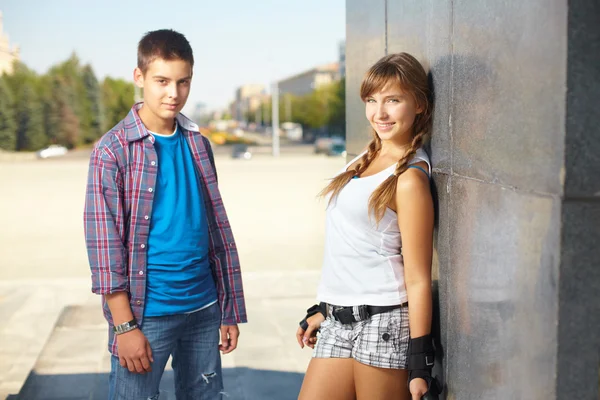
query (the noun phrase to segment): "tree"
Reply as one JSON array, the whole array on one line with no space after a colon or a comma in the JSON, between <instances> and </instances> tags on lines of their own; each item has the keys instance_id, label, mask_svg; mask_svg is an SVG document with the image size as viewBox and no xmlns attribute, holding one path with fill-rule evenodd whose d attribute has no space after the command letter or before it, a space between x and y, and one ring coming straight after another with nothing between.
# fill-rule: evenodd
<instances>
[{"instance_id":1,"label":"tree","mask_svg":"<svg viewBox=\"0 0 600 400\"><path fill-rule=\"evenodd\" d=\"M0 147L12 150L35 150L49 143L62 144L71 148L81 144L93 143L105 132L127 115L134 101L134 88L132 83L119 79L106 78L100 85L90 65L81 66L79 58L74 52L69 59L52 67L45 75L38 75L21 62L15 62L12 74L3 76L0 91Z\"/></svg>"},{"instance_id":2,"label":"tree","mask_svg":"<svg viewBox=\"0 0 600 400\"><path fill-rule=\"evenodd\" d=\"M28 82L24 82L21 88L21 93L15 106L15 111L17 123L17 141L16 146L17 150L25 150L29 151L38 150L45 146L47 142L44 126L44 118L42 105L36 93L32 84Z\"/></svg>"},{"instance_id":3,"label":"tree","mask_svg":"<svg viewBox=\"0 0 600 400\"><path fill-rule=\"evenodd\" d=\"M61 142L69 148L74 148L79 141L80 131L80 123L79 119L75 113L69 105L65 102L61 104L60 112L61 122L60 126L62 135Z\"/></svg>"},{"instance_id":4,"label":"tree","mask_svg":"<svg viewBox=\"0 0 600 400\"><path fill-rule=\"evenodd\" d=\"M83 120L83 113L82 100L85 96L85 89L82 78L82 70L78 56L74 53L72 53L71 57L62 63L57 65L50 69L48 73L49 77L55 77L59 78L62 86L66 86L70 88L65 91L65 100L79 118Z\"/></svg>"},{"instance_id":5,"label":"tree","mask_svg":"<svg viewBox=\"0 0 600 400\"><path fill-rule=\"evenodd\" d=\"M16 124L13 106L13 96L8 86L4 77L0 77L0 148L11 151L16 149Z\"/></svg>"},{"instance_id":6,"label":"tree","mask_svg":"<svg viewBox=\"0 0 600 400\"><path fill-rule=\"evenodd\" d=\"M119 79L115 79L108 77L103 81L101 90L102 94L102 102L104 105L105 113L104 126L103 131L106 132L114 126L128 114L134 102L134 87L132 83Z\"/></svg>"},{"instance_id":7,"label":"tree","mask_svg":"<svg viewBox=\"0 0 600 400\"><path fill-rule=\"evenodd\" d=\"M345 136L346 128L346 118L345 95L345 79L343 79L333 84L333 91L334 95L331 99L330 107L330 114L328 124L334 133L341 133L341 135Z\"/></svg>"},{"instance_id":8,"label":"tree","mask_svg":"<svg viewBox=\"0 0 600 400\"><path fill-rule=\"evenodd\" d=\"M345 131L345 81L343 80L324 86L322 86L308 94L301 96L290 96L291 112L293 122L300 123L303 127L313 129L325 129L331 134L338 135L344 135ZM284 106L280 103L280 107Z\"/></svg>"},{"instance_id":9,"label":"tree","mask_svg":"<svg viewBox=\"0 0 600 400\"><path fill-rule=\"evenodd\" d=\"M73 96L73 88L67 84L62 76L55 75L50 77L50 84L49 97L44 98L44 111L46 131L50 142L64 145L70 148L74 147L79 143L80 135L80 121L70 104L70 100Z\"/></svg>"},{"instance_id":10,"label":"tree","mask_svg":"<svg viewBox=\"0 0 600 400\"><path fill-rule=\"evenodd\" d=\"M82 79L85 90L83 99L81 99L83 104L82 137L84 143L92 143L103 135L103 111L102 96L99 83L90 65L86 65L82 71Z\"/></svg>"},{"instance_id":11,"label":"tree","mask_svg":"<svg viewBox=\"0 0 600 400\"><path fill-rule=\"evenodd\" d=\"M22 62L16 61L13 66L13 73L4 77L4 78L13 96L14 115L16 127L16 150L37 150L46 144L46 137L43 119L43 112L38 93L40 90L39 79L37 75L24 64Z\"/></svg>"}]
</instances>

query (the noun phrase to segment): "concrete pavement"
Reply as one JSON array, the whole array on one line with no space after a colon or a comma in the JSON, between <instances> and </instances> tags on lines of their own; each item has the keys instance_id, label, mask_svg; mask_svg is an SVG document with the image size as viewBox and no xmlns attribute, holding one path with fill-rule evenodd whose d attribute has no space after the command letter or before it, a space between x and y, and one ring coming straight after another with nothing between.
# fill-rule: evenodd
<instances>
[{"instance_id":1,"label":"concrete pavement","mask_svg":"<svg viewBox=\"0 0 600 400\"><path fill-rule=\"evenodd\" d=\"M88 293L88 281L84 279L64 279L59 281L33 282L22 284L19 290L8 290L8 284L0 286L1 292L12 292L8 300L16 300L23 295L22 290L32 293L28 308L31 314L26 314L24 309L19 310L9 322L24 330L13 336L3 331L0 341L7 345L2 347L2 370L6 370L0 391L5 396L21 392L19 397L10 397L25 400L46 400L105 399L110 359L107 349L106 323L100 310L98 296ZM299 317L314 300L314 293L319 275L318 271L279 272L251 272L244 275L244 280L250 323L240 325L240 344L237 350L223 357L225 389L232 399L295 399L311 354L309 349L301 350L294 337ZM169 367L161 388L161 400L173 398L172 372ZM37 325L28 327L30 321L36 321ZM42 298L45 303L35 305Z\"/></svg>"},{"instance_id":2,"label":"concrete pavement","mask_svg":"<svg viewBox=\"0 0 600 400\"><path fill-rule=\"evenodd\" d=\"M3 256L0 262L0 317L5 322L0 330L0 400L19 391L29 372L33 371L23 393L26 400L47 399L103 398L107 371L106 330L100 311L98 298L89 292L89 273L83 240L81 217L87 163L85 159L4 163L0 164L0 240ZM300 350L294 337L298 319L314 299L322 255L324 220L324 204L314 197L325 183L344 163L344 159L289 152L278 159L260 155L249 161L234 160L222 155L217 157L220 187L238 244L244 277L250 323L242 326L240 348L224 358L226 389L234 399L294 399L310 355L310 350ZM166 374L165 384L168 388L173 375ZM81 391L77 391L71 382L80 382ZM57 391L61 387L69 389L68 393Z\"/></svg>"}]
</instances>

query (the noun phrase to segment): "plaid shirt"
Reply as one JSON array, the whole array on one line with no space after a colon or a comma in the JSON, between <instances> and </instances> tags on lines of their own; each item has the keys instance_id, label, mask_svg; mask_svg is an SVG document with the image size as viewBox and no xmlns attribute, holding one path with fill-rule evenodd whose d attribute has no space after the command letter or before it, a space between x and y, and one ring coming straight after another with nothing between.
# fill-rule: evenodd
<instances>
[{"instance_id":1,"label":"plaid shirt","mask_svg":"<svg viewBox=\"0 0 600 400\"><path fill-rule=\"evenodd\" d=\"M100 295L124 291L129 293L132 311L139 324L143 323L146 287L147 245L159 161L154 146L154 137L148 133L137 112L141 104L134 105L127 117L101 138L91 153L86 194L84 216L85 235L92 280L92 291ZM235 242L218 187L213 154L209 141L198 132L198 127L180 113L177 120L186 138L201 176L210 240L209 258L216 284L223 325L247 322L239 261ZM102 295L103 312L109 324L109 349L113 355L118 355L111 313Z\"/></svg>"}]
</instances>

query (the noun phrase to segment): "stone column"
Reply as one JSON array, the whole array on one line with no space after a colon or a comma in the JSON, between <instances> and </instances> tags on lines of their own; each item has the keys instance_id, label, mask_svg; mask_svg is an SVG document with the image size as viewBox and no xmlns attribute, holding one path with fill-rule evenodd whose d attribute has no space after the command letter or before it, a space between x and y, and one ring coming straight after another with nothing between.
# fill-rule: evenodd
<instances>
[{"instance_id":1,"label":"stone column","mask_svg":"<svg viewBox=\"0 0 600 400\"><path fill-rule=\"evenodd\" d=\"M600 3L595 0L533 0L522 2L499 2L472 0L347 0L347 139L349 158L361 152L368 140L368 125L358 91L365 70L385 54L404 51L414 54L430 72L435 95L435 115L430 153L433 160L437 215L433 272L440 295L435 320L442 347L439 360L449 399L598 399L600 352L600 168L600 113L597 106L600 95Z\"/></svg>"}]
</instances>

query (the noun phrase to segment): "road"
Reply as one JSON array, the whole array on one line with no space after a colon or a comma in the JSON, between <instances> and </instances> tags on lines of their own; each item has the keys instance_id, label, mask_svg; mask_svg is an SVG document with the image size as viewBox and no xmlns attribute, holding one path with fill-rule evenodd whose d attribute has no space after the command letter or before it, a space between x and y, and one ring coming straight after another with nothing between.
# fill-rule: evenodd
<instances>
[{"instance_id":1,"label":"road","mask_svg":"<svg viewBox=\"0 0 600 400\"><path fill-rule=\"evenodd\" d=\"M231 159L228 155L229 150L216 150L216 160L221 191L238 245L243 271L315 269L320 268L322 253L324 221L324 203L315 197L327 181L343 164L343 159L312 155L305 146L297 151L283 150L280 158L276 159L267 154L257 154L251 161ZM87 170L87 151L79 151L63 159L0 163L0 241L3 255L0 259L0 279L88 277L87 257L83 239L82 216Z\"/></svg>"}]
</instances>

